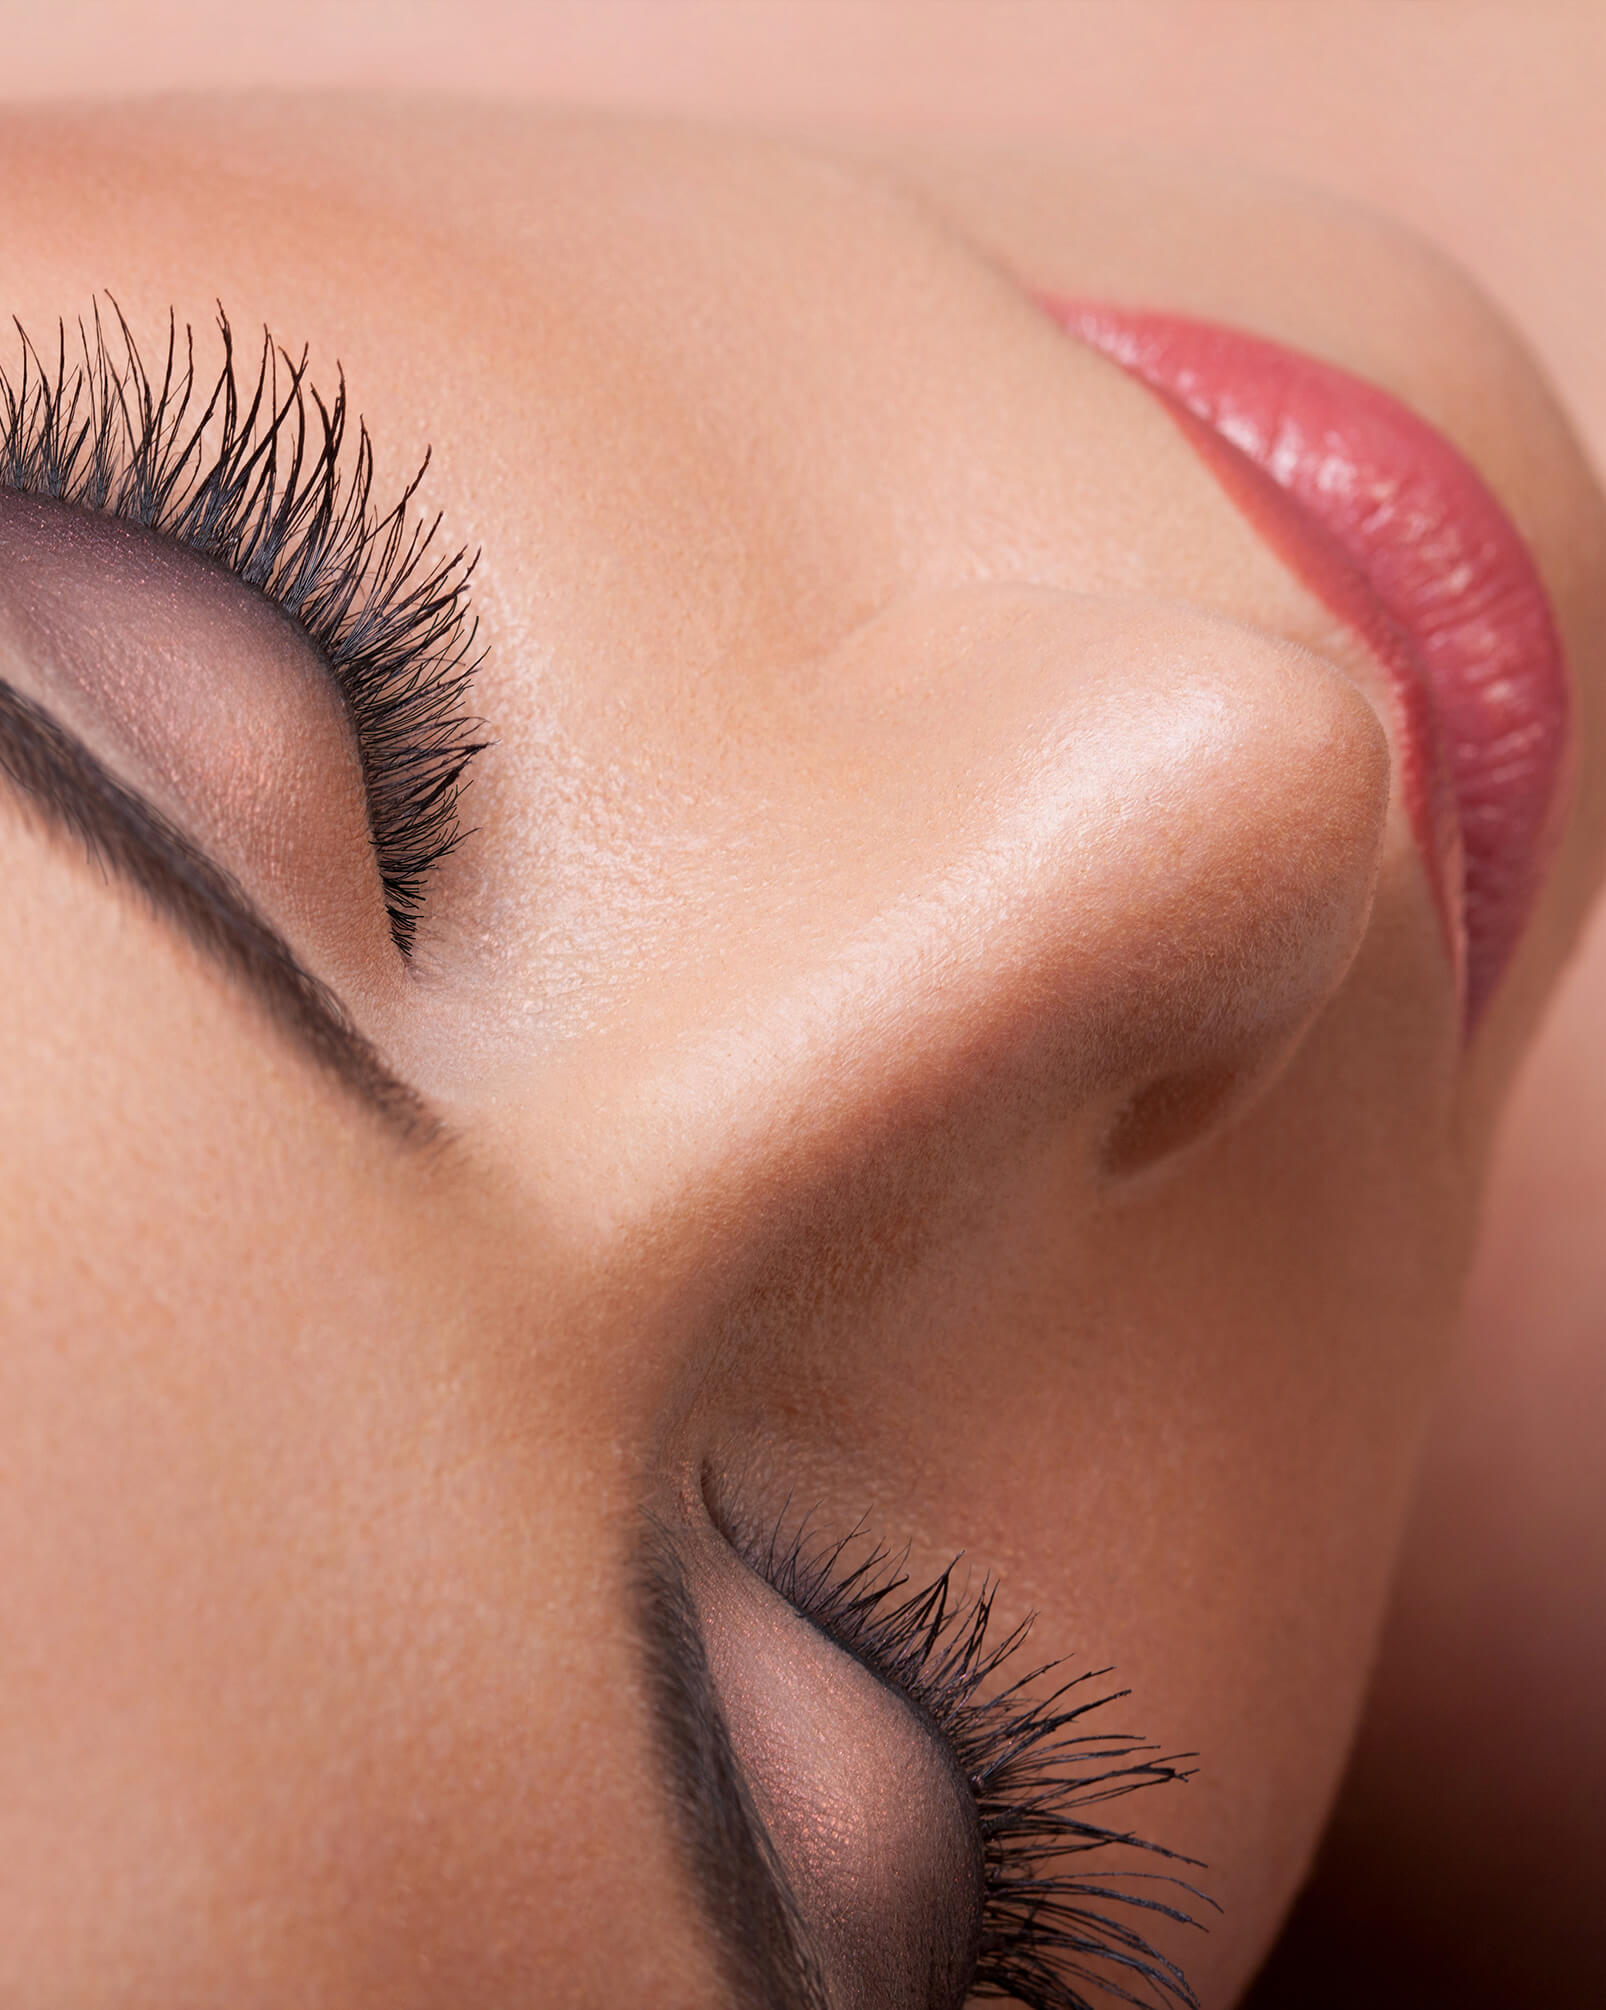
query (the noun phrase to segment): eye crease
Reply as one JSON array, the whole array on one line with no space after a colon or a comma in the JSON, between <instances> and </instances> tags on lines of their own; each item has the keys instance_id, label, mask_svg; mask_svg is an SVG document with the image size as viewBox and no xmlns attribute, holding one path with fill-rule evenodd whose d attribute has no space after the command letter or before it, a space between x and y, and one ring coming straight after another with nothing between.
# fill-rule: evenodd
<instances>
[{"instance_id":1,"label":"eye crease","mask_svg":"<svg viewBox=\"0 0 1606 2010\"><path fill-rule=\"evenodd\" d=\"M437 1120L410 1086L395 1076L351 1022L338 997L303 967L238 886L186 837L112 775L51 717L0 678L0 773L43 821L75 839L102 870L122 878L243 983L275 1022L313 1061L373 1108L398 1137L421 1143L442 1135Z\"/></svg>"},{"instance_id":2,"label":"eye crease","mask_svg":"<svg viewBox=\"0 0 1606 2010\"><path fill-rule=\"evenodd\" d=\"M351 424L344 378L327 403L308 380L306 355L294 360L266 335L254 379L239 372L230 322L218 313L224 361L209 388L197 377L193 331L171 319L160 367L148 369L126 320L114 307L115 334L96 310L71 349L64 323L50 361L18 325L23 361L14 377L0 369L0 488L138 527L226 569L296 623L326 666L345 704L355 736L373 849L392 940L404 960L412 955L429 876L462 838L458 807L468 767L485 744L465 705L477 658L466 593L474 561L464 552L434 554L438 524L413 518L423 467L388 514L373 505L373 447L361 420L349 454Z\"/></svg>"}]
</instances>

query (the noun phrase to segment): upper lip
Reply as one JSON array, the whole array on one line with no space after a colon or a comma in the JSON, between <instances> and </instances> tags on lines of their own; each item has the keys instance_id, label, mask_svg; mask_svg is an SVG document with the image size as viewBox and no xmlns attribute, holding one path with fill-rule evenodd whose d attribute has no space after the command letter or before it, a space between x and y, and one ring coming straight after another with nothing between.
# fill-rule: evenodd
<instances>
[{"instance_id":1,"label":"upper lip","mask_svg":"<svg viewBox=\"0 0 1606 2010\"><path fill-rule=\"evenodd\" d=\"M1566 748L1570 691L1555 620L1535 563L1510 517L1460 451L1401 401L1353 374L1254 335L1176 316L1048 300L1055 318L1157 391L1234 499L1281 557L1367 645L1388 676L1399 733L1402 793L1438 892L1469 1025L1486 1005L1518 939L1542 875Z\"/></svg>"}]
</instances>

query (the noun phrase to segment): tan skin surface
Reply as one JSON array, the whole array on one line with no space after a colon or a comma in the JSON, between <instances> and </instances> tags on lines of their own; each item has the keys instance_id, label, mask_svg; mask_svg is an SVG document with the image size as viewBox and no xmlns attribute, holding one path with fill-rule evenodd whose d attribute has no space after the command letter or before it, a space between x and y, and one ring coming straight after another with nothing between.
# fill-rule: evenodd
<instances>
[{"instance_id":1,"label":"tan skin surface","mask_svg":"<svg viewBox=\"0 0 1606 2010\"><path fill-rule=\"evenodd\" d=\"M6 1135L38 1139L4 1205L15 1349L6 1571L31 1619L7 1748L5 1990L29 2002L180 2004L709 2001L705 1951L655 1792L622 1585L641 1501L710 1461L764 1513L791 1489L844 1529L861 1516L933 1567L963 1546L1040 1619L1043 1648L1117 1662L1153 1735L1205 1762L1150 1818L1163 1840L1207 1858L1227 1916L1189 1966L1206 2002L1229 2002L1261 1953L1307 1857L1350 1731L1455 1299L1487 1125L1592 886L1597 848L1598 506L1529 372L1461 284L1386 231L1248 188L1066 165L1046 188L913 162L939 213L836 164L682 137L459 115L258 115L13 119L3 133L18 313L42 325L109 285L142 329L226 303L346 366L394 481L432 444L431 504L484 555L476 599L491 652L475 696L498 741L475 781L475 837L435 885L418 979L374 971L365 1024L446 1115L457 1142L431 1159L398 1153L165 933L20 821L4 879L34 983L8 995ZM1365 659L1259 546L1147 397L1046 327L989 259L1070 291L1137 291L1302 343L1387 383L1462 440L1537 544L1581 673L1580 804L1530 941L1473 1056L1464 1058L1420 865L1405 833ZM1121 1115L1154 1081L1205 1073L1231 1086L1142 1178L1112 1183L1099 1167ZM1214 221L1222 258L1202 274L1168 221L1183 201Z\"/></svg>"}]
</instances>

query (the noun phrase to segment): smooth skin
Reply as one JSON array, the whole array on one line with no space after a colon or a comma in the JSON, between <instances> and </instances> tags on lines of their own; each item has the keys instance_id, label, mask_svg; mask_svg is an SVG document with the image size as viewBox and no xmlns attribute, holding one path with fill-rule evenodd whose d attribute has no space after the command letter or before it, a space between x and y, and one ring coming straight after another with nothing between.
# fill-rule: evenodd
<instances>
[{"instance_id":1,"label":"smooth skin","mask_svg":"<svg viewBox=\"0 0 1606 2010\"><path fill-rule=\"evenodd\" d=\"M394 88L641 108L787 130L926 136L1059 160L1067 145L1101 140L1231 158L1363 201L1450 250L1512 318L1553 376L1599 468L1606 456L1606 233L1597 191L1606 12L1584 0L1301 0L752 0L420 0L378 11L366 0L288 0L261 14L188 0L59 0L51 8L4 6L7 98L203 89ZM1606 1856L1606 1600L1606 1481L1598 1454L1606 1368L1598 1307L1606 1301L1606 1077L1598 1031L1606 1001L1606 928L1598 905L1590 939L1568 972L1506 1111L1454 1360L1444 1381L1360 1747L1291 1958L1270 1992L1313 2010L1317 1996L1502 2005L1530 1994L1593 2005L1606 1961L1596 1867Z\"/></svg>"},{"instance_id":2,"label":"smooth skin","mask_svg":"<svg viewBox=\"0 0 1606 2010\"><path fill-rule=\"evenodd\" d=\"M394 484L432 447L428 502L480 552L481 710L495 739L471 795L475 836L438 877L415 978L351 941L320 942L247 842L236 869L451 1129L436 1153L399 1150L184 946L21 815L0 822L9 931L27 980L4 995L4 1306L0 1566L11 1614L0 1726L0 1999L53 2006L712 2003L709 1956L657 1788L625 1587L643 1506L712 1466L758 1517L803 1497L826 1527L868 1524L933 1569L960 1549L1002 1579L1005 1617L1037 1609L1042 1651L1116 1664L1145 1730L1201 1768L1148 1812L1159 1840L1206 1860L1223 1919L1185 1953L1204 2002L1231 2003L1262 1955L1312 1853L1358 1713L1432 1395L1451 1338L1494 1115L1593 891L1601 847L1601 503L1523 355L1458 276L1387 226L1252 182L1091 157L1039 171L825 154L664 128L475 108L192 104L173 110L13 113L0 129L11 309L40 329L110 288L139 331L227 310L343 365ZM1471 1052L1391 770L1388 724L1366 656L1260 545L1148 395L1045 324L1019 283L1205 313L1313 350L1395 390L1463 445L1534 543L1579 677L1577 784L1546 896ZM329 815L348 811L350 778L329 744Z\"/></svg>"}]
</instances>

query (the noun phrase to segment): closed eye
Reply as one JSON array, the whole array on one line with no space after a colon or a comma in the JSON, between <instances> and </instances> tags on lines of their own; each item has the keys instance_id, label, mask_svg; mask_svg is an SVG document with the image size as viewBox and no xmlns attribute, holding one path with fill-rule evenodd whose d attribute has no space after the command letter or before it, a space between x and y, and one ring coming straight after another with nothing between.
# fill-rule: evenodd
<instances>
[{"instance_id":1,"label":"closed eye","mask_svg":"<svg viewBox=\"0 0 1606 2010\"><path fill-rule=\"evenodd\" d=\"M254 378L238 369L232 330L220 311L221 365L209 384L197 377L194 332L171 318L161 364L150 370L115 303L109 328L97 309L70 345L64 323L49 359L23 332L17 372L0 371L0 488L137 526L229 571L296 623L331 675L354 730L369 832L392 940L403 958L411 954L430 876L460 840L459 802L468 767L484 743L466 705L475 659L467 592L473 561L463 552L436 554L437 525L413 517L422 470L388 513L375 508L372 446L360 420L353 444L344 378L328 401L308 382L306 354L295 360L265 335Z\"/></svg>"},{"instance_id":2,"label":"closed eye","mask_svg":"<svg viewBox=\"0 0 1606 2010\"><path fill-rule=\"evenodd\" d=\"M804 1529L785 1541L700 1530L673 1540L655 1522L646 1628L663 1737L707 1914L722 1935L735 1997L823 2010L956 2010L975 1993L1009 1997L1033 2010L1089 2010L1103 2002L1195 2003L1181 1967L1149 1938L1156 1927L1197 1925L1184 1901L1200 1896L1167 1871L1142 1870L1143 1859L1185 1863L1163 1847L1090 1818L1090 1810L1138 1789L1187 1778L1177 1760L1096 1721L1115 1697L1092 1688L1093 1675L1055 1681L1052 1666L1004 1675L1028 1636L1025 1624L989 1645L993 1591L956 1598L952 1568L915 1592L882 1552L856 1538L822 1545ZM713 1776L723 1781L723 1816L709 1802Z\"/></svg>"}]
</instances>

